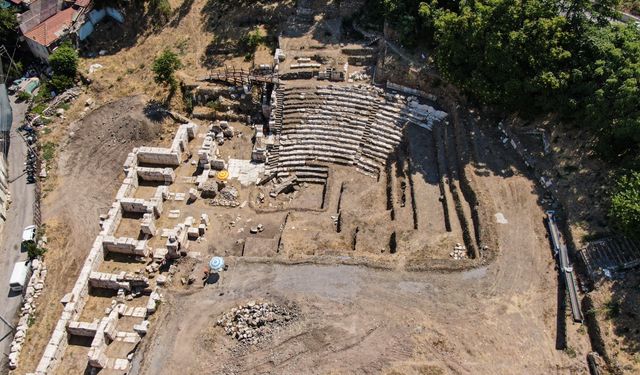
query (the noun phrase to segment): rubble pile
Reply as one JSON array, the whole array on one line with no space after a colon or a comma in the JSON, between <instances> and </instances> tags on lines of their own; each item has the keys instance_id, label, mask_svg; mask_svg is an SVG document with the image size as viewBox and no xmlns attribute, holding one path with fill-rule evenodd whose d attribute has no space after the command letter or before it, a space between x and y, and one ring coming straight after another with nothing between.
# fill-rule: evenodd
<instances>
[{"instance_id":1,"label":"rubble pile","mask_svg":"<svg viewBox=\"0 0 640 375\"><path fill-rule=\"evenodd\" d=\"M457 243L454 247L454 250L449 254L452 259L458 260L467 258L467 250L465 246L460 244L461 243Z\"/></svg>"},{"instance_id":2,"label":"rubble pile","mask_svg":"<svg viewBox=\"0 0 640 375\"><path fill-rule=\"evenodd\" d=\"M53 116L56 112L57 107L62 103L67 103L77 98L81 93L80 89L76 87L64 91L62 94L56 96L49 104L47 108L42 113L47 116Z\"/></svg>"},{"instance_id":3,"label":"rubble pile","mask_svg":"<svg viewBox=\"0 0 640 375\"><path fill-rule=\"evenodd\" d=\"M230 312L225 314L217 321L217 325L223 327L226 334L245 344L257 344L262 338L271 333L274 327L283 326L297 317L297 313L289 308L271 303L258 303L251 301L246 305L233 308Z\"/></svg>"},{"instance_id":4,"label":"rubble pile","mask_svg":"<svg viewBox=\"0 0 640 375\"><path fill-rule=\"evenodd\" d=\"M202 184L201 194L202 198L213 198L217 195L218 191L218 186L216 181L212 180L208 180Z\"/></svg>"},{"instance_id":5,"label":"rubble pile","mask_svg":"<svg viewBox=\"0 0 640 375\"><path fill-rule=\"evenodd\" d=\"M367 73L363 72L355 72L349 75L349 82L359 81L368 80L371 78Z\"/></svg>"},{"instance_id":6,"label":"rubble pile","mask_svg":"<svg viewBox=\"0 0 640 375\"><path fill-rule=\"evenodd\" d=\"M221 189L215 198L210 200L208 204L215 206L233 207L237 207L240 203L238 201L238 195L239 197L238 191L235 187L228 186Z\"/></svg>"}]
</instances>

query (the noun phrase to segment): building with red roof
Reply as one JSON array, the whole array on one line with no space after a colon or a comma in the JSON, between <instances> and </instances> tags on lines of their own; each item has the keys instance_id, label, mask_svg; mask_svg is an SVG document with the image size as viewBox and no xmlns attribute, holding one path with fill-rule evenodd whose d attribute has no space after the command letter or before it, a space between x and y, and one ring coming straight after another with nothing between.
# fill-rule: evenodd
<instances>
[{"instance_id":1,"label":"building with red roof","mask_svg":"<svg viewBox=\"0 0 640 375\"><path fill-rule=\"evenodd\" d=\"M35 0L30 5L30 10L24 13L22 16L20 28L31 51L34 55L44 61L48 59L49 55L72 30L77 22L80 21L80 16L86 12L92 0L77 0L72 6L65 9L59 10L58 5L56 0Z\"/></svg>"}]
</instances>

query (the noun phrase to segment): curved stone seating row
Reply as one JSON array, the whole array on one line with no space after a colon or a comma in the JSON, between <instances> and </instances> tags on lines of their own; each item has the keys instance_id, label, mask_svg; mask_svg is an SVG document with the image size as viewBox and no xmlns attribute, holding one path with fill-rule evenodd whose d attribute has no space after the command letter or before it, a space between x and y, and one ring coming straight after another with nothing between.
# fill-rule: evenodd
<instances>
[{"instance_id":1,"label":"curved stone seating row","mask_svg":"<svg viewBox=\"0 0 640 375\"><path fill-rule=\"evenodd\" d=\"M341 144L347 144L354 145L354 147L358 147L360 145L361 139L349 134L345 134L339 137L334 134L322 131L323 132L312 129L310 130L303 130L287 135L288 139L299 143L318 142L322 142L333 143L337 142Z\"/></svg>"},{"instance_id":2,"label":"curved stone seating row","mask_svg":"<svg viewBox=\"0 0 640 375\"><path fill-rule=\"evenodd\" d=\"M442 120L447 113L436 111L431 107L406 100L403 96L384 93L381 89L369 86L318 86L314 87L285 87L277 90L277 121L280 121L280 148L272 150L268 158L268 170L275 171L280 177L288 173L304 173L303 168L316 161L355 166L358 172L377 177L387 161L389 155L402 140L404 127L411 122L430 129L434 120ZM328 176L326 172L306 170L306 177L320 178Z\"/></svg>"},{"instance_id":3,"label":"curved stone seating row","mask_svg":"<svg viewBox=\"0 0 640 375\"><path fill-rule=\"evenodd\" d=\"M354 126L349 123L339 124L323 123L325 124L317 123L315 124L311 123L304 126L286 127L282 132L282 134L287 136L287 138L298 135L309 135L314 134L332 136L340 138L351 138L361 140L365 130Z\"/></svg>"}]
</instances>

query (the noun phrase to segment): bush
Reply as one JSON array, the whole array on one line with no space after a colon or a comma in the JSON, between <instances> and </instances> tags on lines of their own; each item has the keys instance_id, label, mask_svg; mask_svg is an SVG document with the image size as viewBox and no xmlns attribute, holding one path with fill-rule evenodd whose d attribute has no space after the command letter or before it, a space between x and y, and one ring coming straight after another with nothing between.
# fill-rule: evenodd
<instances>
[{"instance_id":1,"label":"bush","mask_svg":"<svg viewBox=\"0 0 640 375\"><path fill-rule=\"evenodd\" d=\"M22 91L18 93L17 96L18 101L28 101L30 98L31 100L31 95L29 93Z\"/></svg>"},{"instance_id":2,"label":"bush","mask_svg":"<svg viewBox=\"0 0 640 375\"><path fill-rule=\"evenodd\" d=\"M241 50L249 54L253 55L259 45L264 43L265 39L261 32L258 28L256 28L242 36L239 41L239 46Z\"/></svg>"},{"instance_id":3,"label":"bush","mask_svg":"<svg viewBox=\"0 0 640 375\"><path fill-rule=\"evenodd\" d=\"M615 192L611 198L611 202L610 215L615 225L624 233L633 237L640 237L640 172L635 171L628 175L623 176L618 180Z\"/></svg>"},{"instance_id":4,"label":"bush","mask_svg":"<svg viewBox=\"0 0 640 375\"><path fill-rule=\"evenodd\" d=\"M56 145L56 144L51 142L47 142L42 145L42 156L44 160L49 161L53 159L55 155Z\"/></svg>"},{"instance_id":5,"label":"bush","mask_svg":"<svg viewBox=\"0 0 640 375\"><path fill-rule=\"evenodd\" d=\"M56 93L60 93L73 86L74 84L73 78L64 75L58 74L54 74L49 83L55 89Z\"/></svg>"},{"instance_id":6,"label":"bush","mask_svg":"<svg viewBox=\"0 0 640 375\"><path fill-rule=\"evenodd\" d=\"M181 62L177 55L171 51L166 48L161 55L155 59L153 65L152 69L155 75L154 79L157 83L162 84L167 84L173 87L176 84L174 76L174 72L182 66Z\"/></svg>"},{"instance_id":7,"label":"bush","mask_svg":"<svg viewBox=\"0 0 640 375\"><path fill-rule=\"evenodd\" d=\"M24 248L26 248L29 259L35 259L45 254L47 250L47 249L40 247L38 247L36 243L32 241L28 241L24 243Z\"/></svg>"},{"instance_id":8,"label":"bush","mask_svg":"<svg viewBox=\"0 0 640 375\"><path fill-rule=\"evenodd\" d=\"M171 7L168 1L169 0L151 0L150 3L150 7L152 11L157 15L155 16L159 16L165 20L171 15Z\"/></svg>"},{"instance_id":9,"label":"bush","mask_svg":"<svg viewBox=\"0 0 640 375\"><path fill-rule=\"evenodd\" d=\"M619 302L615 300L610 300L605 303L603 307L603 311L607 319L612 319L618 317L620 314L621 307Z\"/></svg>"}]
</instances>

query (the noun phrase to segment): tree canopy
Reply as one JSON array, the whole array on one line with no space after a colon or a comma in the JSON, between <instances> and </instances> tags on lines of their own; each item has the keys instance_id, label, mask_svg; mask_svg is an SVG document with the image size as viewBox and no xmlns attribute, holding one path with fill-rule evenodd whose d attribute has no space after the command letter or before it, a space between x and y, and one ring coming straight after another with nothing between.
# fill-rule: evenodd
<instances>
[{"instance_id":1,"label":"tree canopy","mask_svg":"<svg viewBox=\"0 0 640 375\"><path fill-rule=\"evenodd\" d=\"M178 56L173 52L168 49L165 49L160 56L157 57L154 61L152 69L155 75L154 79L158 83L163 84L167 84L174 87L175 83L174 72L182 66L181 62Z\"/></svg>"},{"instance_id":2,"label":"tree canopy","mask_svg":"<svg viewBox=\"0 0 640 375\"><path fill-rule=\"evenodd\" d=\"M640 227L640 172L634 172L629 175L625 175L619 179L616 191L612 196L612 202L610 214L615 224L626 234L640 238L638 231Z\"/></svg>"},{"instance_id":3,"label":"tree canopy","mask_svg":"<svg viewBox=\"0 0 640 375\"><path fill-rule=\"evenodd\" d=\"M51 80L51 85L60 92L72 86L77 72L78 62L78 55L74 47L69 42L65 42L56 49L49 57L49 63L53 71L53 76Z\"/></svg>"},{"instance_id":4,"label":"tree canopy","mask_svg":"<svg viewBox=\"0 0 640 375\"><path fill-rule=\"evenodd\" d=\"M16 31L18 27L18 23L15 10L12 8L8 8L4 9L0 9L0 39L3 43L7 43L7 48L12 47L15 42L18 35Z\"/></svg>"}]
</instances>

